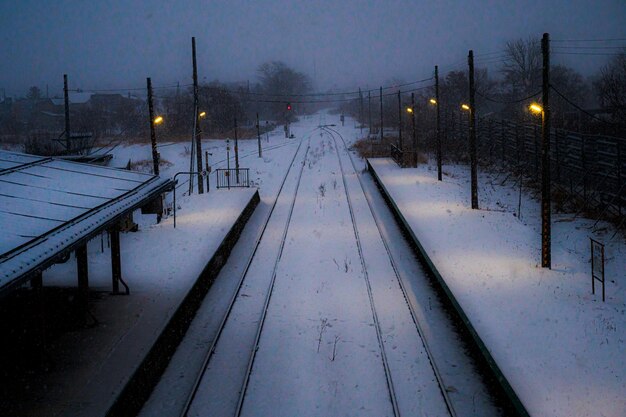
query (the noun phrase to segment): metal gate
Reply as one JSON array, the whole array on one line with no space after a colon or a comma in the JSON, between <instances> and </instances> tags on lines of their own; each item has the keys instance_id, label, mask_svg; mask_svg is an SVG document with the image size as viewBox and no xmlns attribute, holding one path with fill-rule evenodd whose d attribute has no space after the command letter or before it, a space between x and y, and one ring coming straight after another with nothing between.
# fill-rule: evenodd
<instances>
[{"instance_id":1,"label":"metal gate","mask_svg":"<svg viewBox=\"0 0 626 417\"><path fill-rule=\"evenodd\" d=\"M250 187L249 180L249 168L241 168L237 169L216 169L217 189L224 188L239 187L243 187L247 188Z\"/></svg>"}]
</instances>

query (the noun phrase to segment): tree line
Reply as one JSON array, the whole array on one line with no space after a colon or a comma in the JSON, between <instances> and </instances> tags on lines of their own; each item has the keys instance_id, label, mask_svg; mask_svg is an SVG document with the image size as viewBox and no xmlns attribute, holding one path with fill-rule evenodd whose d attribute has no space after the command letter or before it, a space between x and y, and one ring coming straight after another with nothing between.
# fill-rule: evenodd
<instances>
[{"instance_id":1,"label":"tree line","mask_svg":"<svg viewBox=\"0 0 626 417\"><path fill-rule=\"evenodd\" d=\"M199 109L207 114L201 122L203 131L206 135L225 136L233 129L235 117L243 128L256 124L256 113L263 120L272 120L281 123L286 117L285 105L300 95L309 93L313 87L309 76L292 68L280 61L270 61L257 67L257 77L254 83L226 83L215 81L199 84ZM86 133L98 138L113 137L148 138L149 124L145 96L105 92L73 90L70 94L71 133ZM26 139L34 135L51 139L60 136L64 130L64 112L63 97L47 98L38 87L31 87L24 98L0 101L0 138ZM155 111L166 120L159 128L161 136L173 140L190 138L193 127L193 86L186 85L164 89L158 89L154 91ZM313 107L299 109L300 112L315 111Z\"/></svg>"}]
</instances>

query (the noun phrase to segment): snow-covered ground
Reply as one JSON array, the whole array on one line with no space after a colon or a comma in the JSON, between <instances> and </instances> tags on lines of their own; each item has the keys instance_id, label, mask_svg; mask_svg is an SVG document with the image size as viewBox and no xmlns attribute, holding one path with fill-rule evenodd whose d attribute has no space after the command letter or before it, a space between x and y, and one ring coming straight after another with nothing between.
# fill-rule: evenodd
<instances>
[{"instance_id":1,"label":"snow-covered ground","mask_svg":"<svg viewBox=\"0 0 626 417\"><path fill-rule=\"evenodd\" d=\"M601 227L597 233L591 233L592 221L561 213L553 214L552 270L542 269L540 260L539 203L524 193L522 197L522 217L517 218L518 191L509 185L500 186L494 175L481 173L479 184L480 210L469 209L469 170L462 166L445 166L443 183L437 181L435 168L431 165L423 165L416 169L400 169L390 159L372 159L371 164L457 299L492 355L531 415L536 416L626 416L626 305L624 291L626 272L626 246L620 233L614 237L610 226ZM589 236L606 243L607 300L603 303L596 287L596 295L591 294Z\"/></svg>"},{"instance_id":2,"label":"snow-covered ground","mask_svg":"<svg viewBox=\"0 0 626 417\"><path fill-rule=\"evenodd\" d=\"M299 167L291 173L263 239L209 363L190 411L190 415L232 415L237 408L241 390L245 388L242 415L306 415L317 416L340 415L394 415L392 397L402 415L447 415L446 406L388 258L380 256L384 249L354 172L343 149L338 150L334 141L327 132L311 136L309 152L301 148L298 158L305 161L301 182L297 181ZM247 387L242 388L264 304L273 276L274 286ZM339 154L348 170L347 177L358 230L362 235L362 254L358 248L339 162ZM367 280L371 283L371 294L379 322L374 321ZM381 342L384 347L388 370L382 359ZM281 250L282 235L286 242ZM382 339L377 335L379 325ZM361 253L366 261L361 264Z\"/></svg>"},{"instance_id":3,"label":"snow-covered ground","mask_svg":"<svg viewBox=\"0 0 626 417\"><path fill-rule=\"evenodd\" d=\"M42 387L41 400L33 401L32 412L39 415L92 413L106 406L148 350L232 225L259 186L272 189L274 170L281 171L285 158L292 156L299 142L270 133L269 142L264 141L264 158L257 158L257 140L240 140L241 167L250 167L254 187L249 189L215 190L215 174L211 175L211 190L209 194L186 196L186 176L179 176L177 223L174 230L172 215L165 217L160 224L155 224L155 215L141 215L138 210L133 218L140 226L140 232L121 234L122 275L132 291L129 297L108 297L92 302L91 310L100 325L90 329L65 335L54 344L62 350L57 359L57 370L46 375L46 387ZM93 239L88 245L89 261L89 281L91 289L111 291L110 253L107 247L107 237ZM189 145L184 143L164 143L160 150L162 158L168 161L162 165L161 175L172 177L176 172L189 170ZM76 263L73 258L68 263L56 265L44 272L44 285L76 286ZM150 145L118 146L114 151L113 166L124 167L129 160L134 163L151 159ZM226 140L204 140L203 148L213 153L213 167L226 167ZM80 345L81 353L70 353ZM166 199L171 209L172 194Z\"/></svg>"},{"instance_id":4,"label":"snow-covered ground","mask_svg":"<svg viewBox=\"0 0 626 417\"><path fill-rule=\"evenodd\" d=\"M539 204L523 193L521 219L512 214L517 211L517 190L481 172L479 194L482 211L469 210L469 176L466 167L445 166L444 182L437 182L433 165L401 170L387 160L373 161L395 200L518 395L533 416L621 416L626 414L626 370L624 351L626 308L623 289L626 266L626 246L620 234L611 239L610 227L595 237L607 244L607 303L590 294L589 229L593 222L562 213L553 216L553 270L540 268ZM256 140L240 140L240 166L250 168L251 179L259 188L261 202L244 233L247 246L237 244L235 255L245 258L263 224L298 145L311 138L311 147L283 254L277 270L276 283L242 413L329 415L338 412L350 415L389 415L391 407L365 283L345 195L334 142L315 129L321 123L337 123L339 117L323 115L305 118L292 126L296 139L286 139L279 129L263 139L263 158L258 158ZM122 274L131 287L134 307L130 308L126 297L109 298L94 306L105 322L80 360L83 369L63 370L53 377L61 386L80 402L51 406L73 411L111 386L99 382L120 378L104 363L121 363L120 370L135 363L147 345L127 342L155 338L156 325L168 316L160 302L172 307L190 285L189 276L206 262L225 227L213 223L238 216L244 193L215 190L215 174L211 174L211 192L203 196L185 196L187 175L179 175L177 227L174 232L171 216L155 226L153 215L136 215L141 232L122 235ZM346 176L376 304L400 406L406 416L426 409L429 415L446 414L426 363L399 289L352 171ZM216 401L202 400L203 405L231 407L238 393L258 318L258 300L263 301L296 182L295 173L285 182L285 196L278 200L276 225L268 224L268 247L261 247L255 280L247 280L239 297L240 321L225 331L222 364L214 361L208 372ZM215 327L241 273L241 262L225 267L225 279L217 280L199 314L207 317L201 326L191 328L192 346L181 348L142 415L168 415L180 412L180 398L193 380ZM189 144L161 142L160 148L162 177L189 170ZM110 290L110 261L107 249L102 254L100 239L89 243L90 286ZM115 148L113 166L150 161L150 146L143 144ZM44 285L75 285L75 262L57 265L44 273ZM226 167L226 140L203 140L203 149L214 154L209 158L214 169ZM344 126L335 127L350 143L360 136L350 118ZM89 384L75 388L68 376L88 376ZM137 325L141 321L153 323L149 330ZM304 142L297 157L302 159L307 148ZM345 168L349 167L347 155L340 153ZM125 317L137 318L124 324Z\"/></svg>"}]
</instances>

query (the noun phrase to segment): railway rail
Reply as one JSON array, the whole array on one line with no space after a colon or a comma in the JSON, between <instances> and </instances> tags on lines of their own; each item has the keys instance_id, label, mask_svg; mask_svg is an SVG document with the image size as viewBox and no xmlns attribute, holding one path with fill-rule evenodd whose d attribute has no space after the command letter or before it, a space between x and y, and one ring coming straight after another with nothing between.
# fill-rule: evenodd
<instances>
[{"instance_id":1,"label":"railway rail","mask_svg":"<svg viewBox=\"0 0 626 417\"><path fill-rule=\"evenodd\" d=\"M293 168L301 147L304 142L303 138L299 144L297 149L283 178L277 194L272 206L263 222L263 226L255 241L254 249L247 260L245 268L238 282L237 288L229 302L225 315L221 321L216 334L208 350L202 366L183 409L182 416L188 416L208 365L214 353L223 331L229 318L246 277L251 266L278 201L283 191L286 182ZM308 135L307 144L307 148L301 163L295 190L292 201L287 221L285 225L278 255L275 261L272 277L264 305L261 319L256 333L254 345L251 351L248 367L241 392L243 393L238 402L236 415L239 415L243 404L243 397L249 378L252 366L258 345L258 341L261 333L275 280L277 266L280 260L285 239L289 226L299 187L300 181L310 146L310 138L313 132Z\"/></svg>"},{"instance_id":2,"label":"railway rail","mask_svg":"<svg viewBox=\"0 0 626 417\"><path fill-rule=\"evenodd\" d=\"M240 295L254 259L257 255L260 245L278 202L281 197L289 199L288 208L284 206L281 210L286 210L286 219L279 215L279 225L282 229L275 258L272 258L271 276L269 283L265 283L263 301L258 321L255 319L254 339L252 343L246 342L245 348L248 352L247 360L244 373L240 368L236 377L241 378L241 384L237 394L233 393L229 407L234 407L233 415L238 417L243 414L244 407L251 382L251 376L255 367L255 360L261 344L261 340L268 315L268 310L272 301L279 266L291 224L298 193L311 146L311 136L318 131L321 135L328 135L332 140L327 142L334 145L337 156L348 209L363 278L367 292L368 306L376 335L377 346L384 373L388 397L394 417L399 417L403 415L411 415L407 408L400 405L394 378L399 378L398 368L398 354L394 352L394 370L390 364L386 343L388 335L384 333L377 308L377 292L381 289L379 281L377 288L373 288L363 247L359 222L358 218L364 215L361 208L357 214L354 205L354 197L361 198L358 194L362 193L372 218L375 225L374 229L379 236L395 278L397 284L410 314L410 321L407 314L406 324L412 322L409 326L414 326L417 336L411 336L416 350L414 354L422 354L417 346L420 342L426 356L429 368L432 372L434 384L429 382L433 394L438 391L441 397L439 407L452 417L460 415L481 415L464 412L458 414L457 407L463 408L466 403L453 401L448 390L452 385L441 372L425 331L423 322L424 316L418 313L409 293L405 269L398 266L404 260L397 260L391 247L391 243L382 226L383 219L379 215L372 198L368 193L346 142L342 135L336 130L327 125L320 125L301 140L284 176L277 194L267 215L264 219L262 228L256 237L254 248L246 261L245 266L219 325L215 336L208 347L202 366L199 370L182 412L181 416L195 415L204 413L203 404L211 404L207 397L197 402L201 386L207 389L207 381L203 382L206 372L209 367L214 354L224 335L224 330ZM293 178L293 170L299 165L295 184L291 187L293 195L284 196L284 190L288 177ZM353 173L346 166L346 157L360 186L348 184ZM301 148L306 140L306 149L301 157ZM357 200L361 207L365 207L363 200ZM244 364L244 357L240 356L240 365ZM402 398L406 399L406 389L404 389ZM389 318L385 318L388 330ZM269 264L266 272L270 271ZM278 234L278 230L272 232ZM495 413L486 413L490 415Z\"/></svg>"}]
</instances>

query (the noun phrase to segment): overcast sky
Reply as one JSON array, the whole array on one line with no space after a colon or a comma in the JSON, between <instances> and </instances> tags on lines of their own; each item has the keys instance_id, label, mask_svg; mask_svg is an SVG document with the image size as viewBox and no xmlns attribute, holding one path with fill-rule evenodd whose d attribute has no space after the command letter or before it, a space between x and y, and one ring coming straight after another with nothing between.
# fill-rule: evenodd
<instances>
[{"instance_id":1,"label":"overcast sky","mask_svg":"<svg viewBox=\"0 0 626 417\"><path fill-rule=\"evenodd\" d=\"M395 77L409 82L430 76L436 63L444 70L463 62L470 48L477 54L501 50L507 40L531 36L538 39L547 31L553 39L626 38L626 0L461 1L425 0L404 1L314 0L237 1L111 0L68 1L60 0L0 0L0 94L3 87L8 95L24 95L29 86L36 85L44 91L48 83L51 95L61 93L63 72L69 75L71 88L89 89L143 87L149 75L155 85L191 82L191 37L196 36L200 80L255 81L257 65L269 60L281 60L314 78L318 89L379 85ZM553 62L565 62L588 76L606 62L607 56L555 56Z\"/></svg>"}]
</instances>

